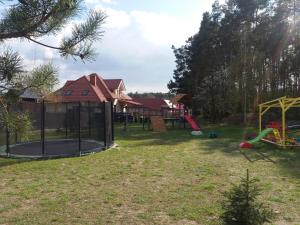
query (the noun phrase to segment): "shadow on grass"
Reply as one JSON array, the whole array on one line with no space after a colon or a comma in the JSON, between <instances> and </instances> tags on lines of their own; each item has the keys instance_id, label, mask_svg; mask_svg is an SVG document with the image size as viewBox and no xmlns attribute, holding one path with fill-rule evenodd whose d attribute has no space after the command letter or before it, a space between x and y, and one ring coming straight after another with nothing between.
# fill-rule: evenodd
<instances>
[{"instance_id":1,"label":"shadow on grass","mask_svg":"<svg viewBox=\"0 0 300 225\"><path fill-rule=\"evenodd\" d=\"M249 156L246 152L241 149L239 149L239 151L249 162L253 163L257 161L263 161L270 162L276 164L276 161L273 160L270 155L266 155L265 153L257 151L255 151L256 157Z\"/></svg>"},{"instance_id":2,"label":"shadow on grass","mask_svg":"<svg viewBox=\"0 0 300 225\"><path fill-rule=\"evenodd\" d=\"M124 131L122 126L116 126L115 133L116 138L116 142L121 141L131 141L130 145L131 144L135 146L156 145L175 145L189 141L193 139L193 138L190 134L191 130L187 129L180 129L177 127L173 128L169 128L167 132L157 132L149 131L147 127L144 130L143 127L139 125L132 124L132 125L128 127L127 131Z\"/></svg>"},{"instance_id":3,"label":"shadow on grass","mask_svg":"<svg viewBox=\"0 0 300 225\"><path fill-rule=\"evenodd\" d=\"M168 132L162 133L155 133L147 130L143 130L141 126L133 126L129 127L127 132L122 131L122 127L118 127L116 130L117 141L131 141L129 145L136 146L143 146L147 145L151 146L156 145L167 145L172 146L193 140L198 140L201 149L207 154L212 154L216 152L222 152L234 157L242 157L252 163L262 161L273 164L281 168L283 171L288 173L299 179L300 179L300 149L284 149L271 145L263 143L259 143L252 149L239 149L239 143L243 140L246 133L252 133L256 130L252 128L246 128L235 126L220 126L213 125L205 127L203 137L194 137L190 135L190 129L169 129ZM214 139L209 139L208 134L213 131L218 134L218 138Z\"/></svg>"},{"instance_id":4,"label":"shadow on grass","mask_svg":"<svg viewBox=\"0 0 300 225\"><path fill-rule=\"evenodd\" d=\"M224 136L221 136L220 138L213 141L211 140L206 140L205 143L201 143L202 149L206 151L207 154L213 153L217 151L220 152L220 151L226 154L230 154L233 156L243 156L248 162L255 163L259 161L262 161L274 164L281 168L285 172L290 174L294 176L295 178L300 179L300 148L295 148L293 149L289 148L285 149L269 144L261 142L255 145L255 147L251 149L239 149L239 143L244 139L238 133L238 129L240 134L244 133L243 128L228 128L233 131L224 132ZM224 130L229 130L227 128Z\"/></svg>"},{"instance_id":5,"label":"shadow on grass","mask_svg":"<svg viewBox=\"0 0 300 225\"><path fill-rule=\"evenodd\" d=\"M18 164L29 162L34 160L30 159L20 159L10 158L0 157L0 168L3 168L4 167L13 165Z\"/></svg>"}]
</instances>

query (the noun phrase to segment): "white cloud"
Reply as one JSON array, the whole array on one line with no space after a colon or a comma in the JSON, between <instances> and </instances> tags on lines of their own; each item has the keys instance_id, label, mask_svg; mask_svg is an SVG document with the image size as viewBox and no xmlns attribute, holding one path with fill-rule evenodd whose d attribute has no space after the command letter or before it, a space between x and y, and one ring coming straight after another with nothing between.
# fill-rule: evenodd
<instances>
[{"instance_id":1,"label":"white cloud","mask_svg":"<svg viewBox=\"0 0 300 225\"><path fill-rule=\"evenodd\" d=\"M116 10L109 7L104 7L101 5L94 7L99 10L103 10L107 13L108 17L105 26L109 31L113 29L121 29L128 28L128 30L133 28L133 27L137 28L142 38L156 45L164 45L169 46L173 44L178 45L183 44L187 38L191 36L196 33L198 29L200 24L201 16L194 15L189 18L183 19L165 14L151 12L141 11L133 11L128 13L124 11L120 10Z\"/></svg>"},{"instance_id":2,"label":"white cloud","mask_svg":"<svg viewBox=\"0 0 300 225\"><path fill-rule=\"evenodd\" d=\"M112 78L119 77L124 79L127 87L127 91L167 91L166 85L171 78L175 67L173 53L171 49L172 44L179 46L183 44L188 37L196 33L199 27L200 22L200 18L191 18L183 20L166 14L161 14L142 11L134 11L130 12L100 7L106 11L109 17L106 28L107 28L103 41L96 45L100 55L97 60L97 66L92 66L96 72L102 73L106 77Z\"/></svg>"},{"instance_id":3,"label":"white cloud","mask_svg":"<svg viewBox=\"0 0 300 225\"><path fill-rule=\"evenodd\" d=\"M151 12L137 11L132 11L131 15L137 23L140 30L144 38L154 44L159 45L167 45L169 46L173 44L178 45L183 44L186 39L196 33L199 26L200 18L193 17L186 19L182 19L172 16L165 14L160 14Z\"/></svg>"},{"instance_id":4,"label":"white cloud","mask_svg":"<svg viewBox=\"0 0 300 225\"><path fill-rule=\"evenodd\" d=\"M115 5L118 3L116 1L110 0L102 0L103 3L111 4Z\"/></svg>"},{"instance_id":5,"label":"white cloud","mask_svg":"<svg viewBox=\"0 0 300 225\"><path fill-rule=\"evenodd\" d=\"M202 13L210 5L206 1L200 11L183 18L165 13L161 13L138 10L133 11L117 10L114 6L114 0L87 0L86 2L91 8L105 10L108 15L106 23L104 26L105 32L103 40L93 44L98 54L95 62L83 64L80 60L76 61L62 59L57 51L45 48L31 43L23 42L11 42L11 46L20 51L22 55L26 60L25 65L31 67L51 61L59 68L61 86L66 80L75 79L81 76L96 72L102 75L106 78L120 78L124 79L128 92L139 91L167 91L166 85L171 78L175 67L173 51L170 48L172 44L179 46L183 44L187 38L196 33L199 29ZM71 32L71 26L66 26L63 32L54 37L47 37L38 40L51 45L57 46L64 35L68 36Z\"/></svg>"},{"instance_id":6,"label":"white cloud","mask_svg":"<svg viewBox=\"0 0 300 225\"><path fill-rule=\"evenodd\" d=\"M131 18L129 14L124 11L112 9L113 8L108 8L104 7L101 5L97 5L96 7L95 5L95 10L104 10L108 16L108 17L105 24L104 25L105 28L112 29L116 28L117 29L128 27L131 23Z\"/></svg>"}]
</instances>

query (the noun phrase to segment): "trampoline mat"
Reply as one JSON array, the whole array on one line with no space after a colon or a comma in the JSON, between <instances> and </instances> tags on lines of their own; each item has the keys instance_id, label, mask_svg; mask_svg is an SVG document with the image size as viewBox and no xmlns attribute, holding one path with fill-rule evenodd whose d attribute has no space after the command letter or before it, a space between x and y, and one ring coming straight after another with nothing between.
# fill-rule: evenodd
<instances>
[{"instance_id":1,"label":"trampoline mat","mask_svg":"<svg viewBox=\"0 0 300 225\"><path fill-rule=\"evenodd\" d=\"M79 149L79 143L78 139L68 139L66 140L53 140L45 141L45 152L44 156L67 156L78 155L80 154ZM38 141L37 142L33 142L18 144L10 146L10 154L14 155L29 156L42 156L42 142ZM91 140L81 140L81 153L85 152L89 152L100 151L104 148L103 143Z\"/></svg>"}]
</instances>

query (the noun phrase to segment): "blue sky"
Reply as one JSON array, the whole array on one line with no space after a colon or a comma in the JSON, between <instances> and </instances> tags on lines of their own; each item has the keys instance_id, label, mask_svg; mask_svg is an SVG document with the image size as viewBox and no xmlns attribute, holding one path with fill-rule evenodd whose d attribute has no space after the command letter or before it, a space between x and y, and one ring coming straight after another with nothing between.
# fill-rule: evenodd
<instances>
[{"instance_id":1,"label":"blue sky","mask_svg":"<svg viewBox=\"0 0 300 225\"><path fill-rule=\"evenodd\" d=\"M198 31L203 12L210 10L214 0L85 0L87 8L106 11L108 18L104 28L105 32L104 39L94 44L98 54L95 61L91 63L88 62L84 64L80 61L75 61L71 59L66 60L59 57L57 52L26 42L18 40L11 41L6 44L19 51L25 60L25 64L29 67L33 67L50 61L59 67L60 86L67 80L72 79L95 72L106 78L123 78L128 92L162 91L167 92L167 83L172 77L175 66L173 53L171 49L171 45L179 46L183 45L186 39L194 34ZM43 38L39 40L54 45L65 35L69 35L71 26L67 26L62 33L57 35L57 37Z\"/></svg>"}]
</instances>

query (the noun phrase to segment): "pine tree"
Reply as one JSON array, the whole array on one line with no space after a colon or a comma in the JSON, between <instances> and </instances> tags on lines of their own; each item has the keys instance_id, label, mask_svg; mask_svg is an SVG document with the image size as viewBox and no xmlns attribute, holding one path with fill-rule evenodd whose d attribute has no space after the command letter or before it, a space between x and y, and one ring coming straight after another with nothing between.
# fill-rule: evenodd
<instances>
[{"instance_id":1,"label":"pine tree","mask_svg":"<svg viewBox=\"0 0 300 225\"><path fill-rule=\"evenodd\" d=\"M92 47L92 43L101 38L103 34L103 32L101 28L105 20L106 16L103 11L90 11L85 22L79 24L73 25L72 34L68 37L63 37L59 46L55 46L46 44L38 40L38 38L46 36L54 36L64 29L66 25L70 26L70 22L77 16L84 16L82 8L83 8L83 0L19 0L14 3L8 4L12 1L6 1L0 2L2 4L8 8L3 14L0 20L0 43L10 39L17 39L26 40L48 48L56 49L63 57L78 57L84 60L89 60L93 58L94 54Z\"/></svg>"},{"instance_id":2,"label":"pine tree","mask_svg":"<svg viewBox=\"0 0 300 225\"><path fill-rule=\"evenodd\" d=\"M83 61L93 60L95 53L91 45L96 41L102 38L103 34L102 26L105 21L107 15L102 11L91 11L86 15L84 15L83 5L85 1L79 0L34 0L0 1L0 6L8 9L1 11L2 13L0 20L0 44L4 49L5 41L15 39L23 40L29 41L47 48L55 49L63 58L71 57L75 59L79 58ZM37 90L42 93L49 92L58 83L57 72L54 66L50 64L42 65L30 72L27 72L18 53L8 48L0 54L0 125L5 126L8 128L20 130L17 126L21 121L25 121L22 127L28 127L29 121L28 116L20 114L13 115L9 110L9 106L15 103L20 95L28 88ZM59 45L51 45L41 42L40 37L55 36L67 26L71 26L70 24L76 16L87 17L86 21L73 25L71 35L63 37Z\"/></svg>"},{"instance_id":3,"label":"pine tree","mask_svg":"<svg viewBox=\"0 0 300 225\"><path fill-rule=\"evenodd\" d=\"M172 45L172 49L174 53L176 59L175 61L176 65L176 69L174 71L173 80L172 80L168 83L168 87L171 93L189 93L190 88L191 84L191 80L189 77L190 71L190 67L191 53L190 49L193 38L189 38L186 42L186 44L178 48Z\"/></svg>"},{"instance_id":4,"label":"pine tree","mask_svg":"<svg viewBox=\"0 0 300 225\"><path fill-rule=\"evenodd\" d=\"M257 179L250 179L248 169L246 178L242 178L240 184L235 186L229 191L224 194L226 199L223 203L223 207L224 211L222 218L224 224L229 225L262 225L266 223L270 223L274 217L273 211L269 209L266 205L258 201L258 198L261 194L261 190L258 186Z\"/></svg>"},{"instance_id":5,"label":"pine tree","mask_svg":"<svg viewBox=\"0 0 300 225\"><path fill-rule=\"evenodd\" d=\"M259 103L283 96L295 97L300 95L300 69L299 65L300 49L299 21L300 12L299 8L300 0L228 0L224 5L220 6L217 0L211 12L204 13L199 31L189 40L189 44L175 50L176 66L173 79L169 84L169 89L175 94L185 91L194 97L193 110L202 112L204 118L213 121L219 121L232 114L243 114L246 120L247 114L255 112Z\"/></svg>"}]
</instances>

